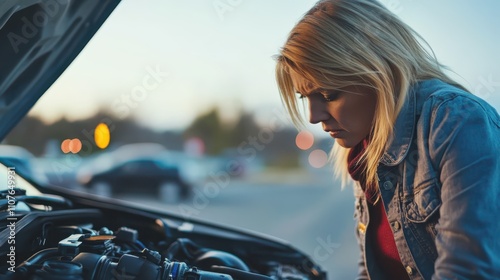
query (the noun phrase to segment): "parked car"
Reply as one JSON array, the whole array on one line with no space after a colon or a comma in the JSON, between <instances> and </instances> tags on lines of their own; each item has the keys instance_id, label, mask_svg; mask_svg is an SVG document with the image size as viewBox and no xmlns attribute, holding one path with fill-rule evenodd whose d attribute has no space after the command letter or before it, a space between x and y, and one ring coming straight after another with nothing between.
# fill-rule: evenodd
<instances>
[{"instance_id":1,"label":"parked car","mask_svg":"<svg viewBox=\"0 0 500 280\"><path fill-rule=\"evenodd\" d=\"M190 279L305 279L320 280L327 279L326 273L308 256L287 243L271 237L218 225L197 219L169 213L165 211L144 209L127 202L51 185L35 185L23 179L23 175L0 163L0 279L173 279L181 280ZM118 4L119 0L54 1L36 0L9 0L0 2L0 50L2 67L0 67L0 141L13 128L71 63L108 17ZM146 172L143 163L129 162L119 168ZM151 187L148 183L138 183L144 188ZM166 173L175 174L174 168Z\"/></svg>"},{"instance_id":2,"label":"parked car","mask_svg":"<svg viewBox=\"0 0 500 280\"><path fill-rule=\"evenodd\" d=\"M177 202L188 197L191 191L191 186L186 183L181 177L177 166L167 164L166 162L157 158L149 157L138 157L111 165L110 167L96 172L85 177L79 176L79 183L88 188L93 192L101 195L110 196L117 193L130 192L153 193L158 194L161 200L167 202Z\"/></svg>"},{"instance_id":3,"label":"parked car","mask_svg":"<svg viewBox=\"0 0 500 280\"><path fill-rule=\"evenodd\" d=\"M48 180L45 174L37 169L33 167L34 155L25 148L13 145L0 145L0 162L6 166L10 167L14 167L17 173L22 174L26 178L40 184L47 184Z\"/></svg>"}]
</instances>

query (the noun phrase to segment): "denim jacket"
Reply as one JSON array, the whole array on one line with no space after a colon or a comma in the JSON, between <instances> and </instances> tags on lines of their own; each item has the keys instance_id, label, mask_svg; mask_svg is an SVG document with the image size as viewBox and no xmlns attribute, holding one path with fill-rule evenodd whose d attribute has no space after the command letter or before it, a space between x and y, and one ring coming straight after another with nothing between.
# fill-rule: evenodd
<instances>
[{"instance_id":1,"label":"denim jacket","mask_svg":"<svg viewBox=\"0 0 500 280\"><path fill-rule=\"evenodd\" d=\"M393 140L379 163L378 174L381 197L402 263L411 279L489 279L500 279L500 118L496 110L478 97L435 79L416 83L410 90L405 103L395 123ZM356 233L361 249L358 279L386 279L374 263L377 256L373 255L365 237L369 222L368 206L362 189L357 184L354 188L355 202Z\"/></svg>"}]
</instances>

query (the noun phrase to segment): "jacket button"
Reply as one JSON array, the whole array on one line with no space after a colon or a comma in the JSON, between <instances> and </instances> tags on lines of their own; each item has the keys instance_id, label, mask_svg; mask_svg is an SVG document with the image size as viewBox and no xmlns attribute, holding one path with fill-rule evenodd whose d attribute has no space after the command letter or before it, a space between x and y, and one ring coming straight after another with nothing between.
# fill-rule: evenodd
<instances>
[{"instance_id":1,"label":"jacket button","mask_svg":"<svg viewBox=\"0 0 500 280\"><path fill-rule=\"evenodd\" d=\"M405 267L407 274L411 276L413 273L413 271L411 267L410 266L406 266L406 269Z\"/></svg>"},{"instance_id":2,"label":"jacket button","mask_svg":"<svg viewBox=\"0 0 500 280\"><path fill-rule=\"evenodd\" d=\"M391 181L387 181L383 183L383 188L386 190L391 190L393 186L393 185Z\"/></svg>"},{"instance_id":3,"label":"jacket button","mask_svg":"<svg viewBox=\"0 0 500 280\"><path fill-rule=\"evenodd\" d=\"M393 224L393 228L395 232L399 230L401 227L399 222L397 221L396 220Z\"/></svg>"},{"instance_id":4,"label":"jacket button","mask_svg":"<svg viewBox=\"0 0 500 280\"><path fill-rule=\"evenodd\" d=\"M358 232L363 235L365 234L366 230L366 225L360 222L358 224Z\"/></svg>"}]
</instances>

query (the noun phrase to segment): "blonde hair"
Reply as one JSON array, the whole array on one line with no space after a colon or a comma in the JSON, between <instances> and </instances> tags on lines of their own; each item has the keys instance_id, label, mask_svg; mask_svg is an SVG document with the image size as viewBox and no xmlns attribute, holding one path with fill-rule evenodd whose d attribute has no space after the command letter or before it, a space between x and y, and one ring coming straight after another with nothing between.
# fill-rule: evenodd
<instances>
[{"instance_id":1,"label":"blonde hair","mask_svg":"<svg viewBox=\"0 0 500 280\"><path fill-rule=\"evenodd\" d=\"M377 171L378 164L391 140L394 122L404 103L410 86L417 81L433 78L437 78L452 84L457 84L443 73L443 66L438 63L433 53L428 51L419 41L425 42L420 36L376 0L323 0L316 3L293 28L277 59L276 77L282 100L294 123L299 127L303 122L298 106L297 97L290 74L291 70L322 88L334 90L353 85L372 87L377 96L377 100L369 143L360 160L366 163L365 173L367 185L378 188ZM336 175L342 178L343 186L349 177L347 170L347 157L349 150L335 144L331 153Z\"/></svg>"}]
</instances>

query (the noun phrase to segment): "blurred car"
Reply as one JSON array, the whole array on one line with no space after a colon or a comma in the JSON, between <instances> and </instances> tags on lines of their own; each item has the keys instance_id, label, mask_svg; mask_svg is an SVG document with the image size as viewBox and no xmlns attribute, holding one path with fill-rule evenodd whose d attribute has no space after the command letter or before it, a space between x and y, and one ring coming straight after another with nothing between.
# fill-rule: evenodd
<instances>
[{"instance_id":1,"label":"blurred car","mask_svg":"<svg viewBox=\"0 0 500 280\"><path fill-rule=\"evenodd\" d=\"M113 194L126 192L157 193L162 201L167 202L177 202L188 197L191 191L191 187L181 178L178 166L170 165L159 159L151 157L143 157L141 158L135 158L118 163L89 175L78 177L80 184L88 188L93 192L100 195L110 196Z\"/></svg>"},{"instance_id":2,"label":"blurred car","mask_svg":"<svg viewBox=\"0 0 500 280\"><path fill-rule=\"evenodd\" d=\"M1 163L8 167L14 167L17 173L21 174L27 179L35 182L39 184L47 184L48 180L45 174L38 169L33 168L34 155L25 148L13 145L0 145L0 163Z\"/></svg>"},{"instance_id":3,"label":"blurred car","mask_svg":"<svg viewBox=\"0 0 500 280\"><path fill-rule=\"evenodd\" d=\"M161 144L155 143L135 143L133 144L128 144L122 145L116 148L107 150L85 158L84 162L78 167L77 176L77 181L86 183L93 174L101 172L110 169L120 163L140 157L153 157L165 152L166 150Z\"/></svg>"},{"instance_id":4,"label":"blurred car","mask_svg":"<svg viewBox=\"0 0 500 280\"><path fill-rule=\"evenodd\" d=\"M278 239L163 211L142 208L132 203L86 193L53 185L36 185L24 180L22 175L13 168L0 164L0 275L0 279L168 279L259 279L270 280L301 279L322 280L327 279L326 274L312 259L289 244ZM19 122L76 57L120 2L116 0L59 0L55 1L35 0L9 0L0 2L0 50L2 65L0 69L0 141ZM161 164L146 165L142 162L127 161L118 168L125 169L125 173L146 172L160 168ZM149 182L137 182L143 188L151 187ZM173 168L162 170L168 174L177 174ZM197 200L185 207L196 207Z\"/></svg>"}]
</instances>

